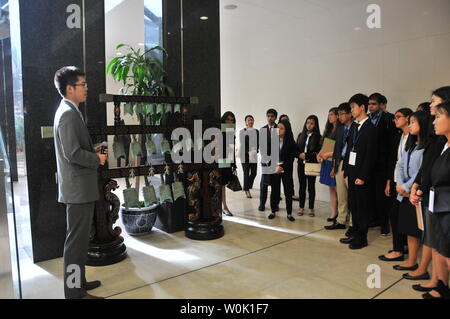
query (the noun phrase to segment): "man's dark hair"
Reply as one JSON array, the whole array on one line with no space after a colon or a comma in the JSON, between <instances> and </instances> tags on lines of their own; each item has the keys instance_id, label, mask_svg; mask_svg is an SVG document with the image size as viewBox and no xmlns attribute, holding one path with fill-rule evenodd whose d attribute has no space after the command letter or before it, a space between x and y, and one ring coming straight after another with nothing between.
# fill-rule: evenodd
<instances>
[{"instance_id":1,"label":"man's dark hair","mask_svg":"<svg viewBox=\"0 0 450 319\"><path fill-rule=\"evenodd\" d=\"M274 118L277 119L278 115L277 111L275 109L271 108L268 110L267 109L266 116L270 114L272 114L276 117Z\"/></svg>"},{"instance_id":2,"label":"man's dark hair","mask_svg":"<svg viewBox=\"0 0 450 319\"><path fill-rule=\"evenodd\" d=\"M378 102L376 103L383 104L387 104L387 98L383 95L379 93L372 93L374 94L370 95L369 100L374 100Z\"/></svg>"},{"instance_id":3,"label":"man's dark hair","mask_svg":"<svg viewBox=\"0 0 450 319\"><path fill-rule=\"evenodd\" d=\"M364 105L366 113L368 110L368 105L369 99L366 95L359 93L351 97L348 103L350 104L355 103L360 107L363 105Z\"/></svg>"},{"instance_id":4,"label":"man's dark hair","mask_svg":"<svg viewBox=\"0 0 450 319\"><path fill-rule=\"evenodd\" d=\"M351 112L351 108L349 103L345 102L343 103L341 103L338 107L338 111L343 111L347 113L350 113Z\"/></svg>"},{"instance_id":5,"label":"man's dark hair","mask_svg":"<svg viewBox=\"0 0 450 319\"><path fill-rule=\"evenodd\" d=\"M66 89L67 85L75 85L78 80L78 77L85 77L85 73L80 69L74 66L65 66L60 69L55 73L54 80L54 84L61 96L66 96Z\"/></svg>"}]
</instances>

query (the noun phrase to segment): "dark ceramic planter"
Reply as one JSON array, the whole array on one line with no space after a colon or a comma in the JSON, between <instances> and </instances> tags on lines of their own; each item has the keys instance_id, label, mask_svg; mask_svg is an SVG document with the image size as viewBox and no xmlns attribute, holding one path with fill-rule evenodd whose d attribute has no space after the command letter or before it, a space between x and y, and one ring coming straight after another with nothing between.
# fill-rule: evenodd
<instances>
[{"instance_id":1,"label":"dark ceramic planter","mask_svg":"<svg viewBox=\"0 0 450 319\"><path fill-rule=\"evenodd\" d=\"M134 236L140 235L144 235L150 233L155 223L158 211L159 205L153 205L149 207L139 208L135 208L125 209L123 206L120 211L121 219L127 233Z\"/></svg>"}]
</instances>

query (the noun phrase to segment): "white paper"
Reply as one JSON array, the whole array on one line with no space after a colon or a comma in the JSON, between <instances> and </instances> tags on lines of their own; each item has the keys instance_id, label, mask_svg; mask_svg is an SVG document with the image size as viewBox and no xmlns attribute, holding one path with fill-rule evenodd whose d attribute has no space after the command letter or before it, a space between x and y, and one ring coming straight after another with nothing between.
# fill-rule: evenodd
<instances>
[{"instance_id":1,"label":"white paper","mask_svg":"<svg viewBox=\"0 0 450 319\"><path fill-rule=\"evenodd\" d=\"M355 166L356 164L356 159L357 153L355 152L350 152L349 161L349 165Z\"/></svg>"},{"instance_id":2,"label":"white paper","mask_svg":"<svg viewBox=\"0 0 450 319\"><path fill-rule=\"evenodd\" d=\"M432 214L434 210L434 203L435 195L434 190L431 189L430 191L429 200L429 210Z\"/></svg>"}]
</instances>

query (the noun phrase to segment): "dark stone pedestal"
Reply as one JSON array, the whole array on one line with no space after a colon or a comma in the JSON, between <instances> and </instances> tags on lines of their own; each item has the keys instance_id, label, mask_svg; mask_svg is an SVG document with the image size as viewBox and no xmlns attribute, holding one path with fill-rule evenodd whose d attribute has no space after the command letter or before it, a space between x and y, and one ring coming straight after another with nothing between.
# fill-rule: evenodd
<instances>
[{"instance_id":1,"label":"dark stone pedestal","mask_svg":"<svg viewBox=\"0 0 450 319\"><path fill-rule=\"evenodd\" d=\"M97 244L91 242L88 254L88 259L86 265L91 266L104 266L114 264L121 261L127 257L126 246L125 246L123 237L119 236L116 241L106 244Z\"/></svg>"},{"instance_id":2,"label":"dark stone pedestal","mask_svg":"<svg viewBox=\"0 0 450 319\"><path fill-rule=\"evenodd\" d=\"M165 203L159 206L158 211L157 219L154 227L168 233L172 233L181 231L185 230L185 210L186 200L183 198L179 198L173 203Z\"/></svg>"},{"instance_id":3,"label":"dark stone pedestal","mask_svg":"<svg viewBox=\"0 0 450 319\"><path fill-rule=\"evenodd\" d=\"M188 221L187 226L185 232L185 236L191 239L198 240L211 240L220 238L224 236L224 228L221 222L221 218L214 218L216 219L210 218L212 219L206 219L198 220L194 222Z\"/></svg>"}]
</instances>

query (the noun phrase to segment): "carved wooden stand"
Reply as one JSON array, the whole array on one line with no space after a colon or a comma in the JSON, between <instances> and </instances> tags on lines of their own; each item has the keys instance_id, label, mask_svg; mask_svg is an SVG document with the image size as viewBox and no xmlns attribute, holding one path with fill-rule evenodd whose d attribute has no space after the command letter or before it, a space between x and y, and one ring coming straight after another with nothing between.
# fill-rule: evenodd
<instances>
[{"instance_id":1,"label":"carved wooden stand","mask_svg":"<svg viewBox=\"0 0 450 319\"><path fill-rule=\"evenodd\" d=\"M113 264L121 261L127 257L126 248L123 237L119 235L123 232L120 227L112 228L118 217L113 211L111 202L106 195L112 190L107 186L117 178L129 177L132 168L136 177L148 175L151 166L156 174L162 174L166 166L172 171L177 171L179 164L169 164L166 165L142 166L99 170L99 188L100 198L95 205L94 223L92 229L87 265L94 266L101 266ZM202 209L199 219L194 222L188 222L186 218L185 233L188 238L200 240L215 239L223 236L224 233L221 216L217 211L212 211L211 204L209 178L210 172L217 169L217 164L182 164L184 169L198 171L202 177ZM118 135L164 133L170 132L177 127L163 126L118 125L99 128L95 127L89 129L91 135ZM109 95L100 95L100 102L114 102L117 110L118 105L129 102L179 104L183 105L199 103L196 98L161 97ZM215 201L220 201L221 197L216 194Z\"/></svg>"}]
</instances>

